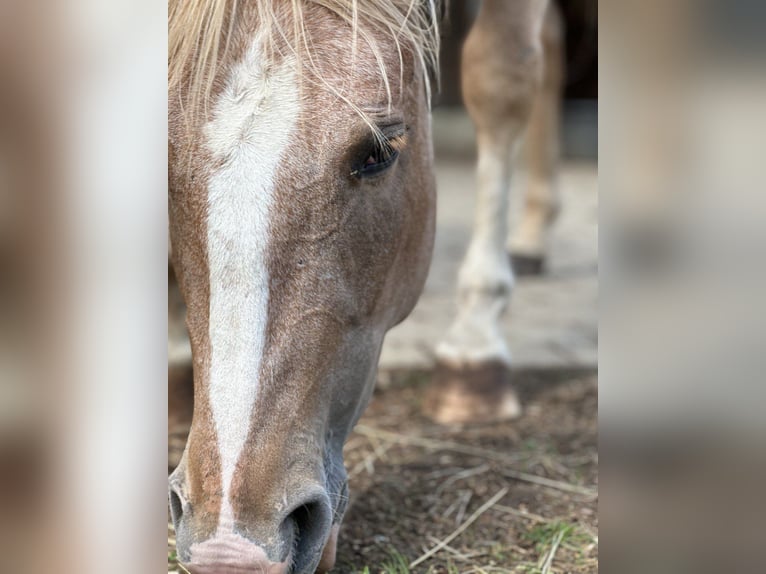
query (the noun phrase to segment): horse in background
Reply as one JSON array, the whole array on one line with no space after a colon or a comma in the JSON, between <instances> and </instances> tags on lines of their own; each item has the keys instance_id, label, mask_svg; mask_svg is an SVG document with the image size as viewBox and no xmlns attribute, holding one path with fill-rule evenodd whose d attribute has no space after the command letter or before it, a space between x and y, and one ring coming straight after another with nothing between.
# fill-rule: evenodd
<instances>
[{"instance_id":1,"label":"horse in background","mask_svg":"<svg viewBox=\"0 0 766 574\"><path fill-rule=\"evenodd\" d=\"M477 176L477 197L472 238L458 275L458 314L436 350L437 364L425 404L426 414L443 424L506 420L520 416L521 406L510 380L511 355L502 330L502 317L510 300L514 282L514 271L519 275L542 274L548 245L550 227L558 213L559 116L564 64L562 19L556 4L536 1L510 2L499 0L484 0L462 49L461 81L464 103L476 129L478 159ZM523 210L518 227L509 235L508 222L509 193L518 147L527 173Z\"/></svg>"},{"instance_id":2,"label":"horse in background","mask_svg":"<svg viewBox=\"0 0 766 574\"><path fill-rule=\"evenodd\" d=\"M423 287L433 244L435 197L430 120L430 73L437 69L439 7L433 1L403 0L251 0L175 0L170 2L169 123L169 210L173 269L184 301L194 374L193 420L182 460L169 479L171 512L180 560L194 574L255 571L301 574L329 571L334 562L338 533L348 499L342 446L370 399L385 331L408 316ZM555 209L553 169L551 104L537 99L545 53L541 40L547 2L486 0L465 47L463 67L465 103L477 127L479 154L479 197L474 237L459 277L459 317L438 352L441 365L428 404L430 415L444 423L515 417L519 407L507 376L509 357L497 323L510 295L512 276L505 248L507 203L513 152L530 116L543 118L527 145L539 183L531 187L517 244L531 264L543 255L543 230Z\"/></svg>"}]
</instances>

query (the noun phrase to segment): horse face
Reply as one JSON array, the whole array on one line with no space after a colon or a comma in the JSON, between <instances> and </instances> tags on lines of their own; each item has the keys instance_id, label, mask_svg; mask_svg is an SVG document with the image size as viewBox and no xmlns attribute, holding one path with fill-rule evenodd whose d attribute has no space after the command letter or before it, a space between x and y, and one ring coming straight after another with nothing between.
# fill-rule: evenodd
<instances>
[{"instance_id":1,"label":"horse face","mask_svg":"<svg viewBox=\"0 0 766 574\"><path fill-rule=\"evenodd\" d=\"M238 40L212 101L208 121L191 131L185 128L171 98L170 209L174 264L187 305L195 374L195 412L184 459L170 478L172 515L176 528L179 557L191 572L239 572L250 571L310 573L332 567L337 531L347 502L347 484L341 446L369 400L384 332L409 314L424 284L433 238L434 191L428 114L423 75L405 50L401 75L399 55L391 38L379 38L390 83L390 101L376 59L360 40L353 67L350 63L351 32L336 18L315 7L306 18L312 40L312 69L289 55L267 57L260 32ZM351 104L362 110L383 136L377 137Z\"/></svg>"}]
</instances>

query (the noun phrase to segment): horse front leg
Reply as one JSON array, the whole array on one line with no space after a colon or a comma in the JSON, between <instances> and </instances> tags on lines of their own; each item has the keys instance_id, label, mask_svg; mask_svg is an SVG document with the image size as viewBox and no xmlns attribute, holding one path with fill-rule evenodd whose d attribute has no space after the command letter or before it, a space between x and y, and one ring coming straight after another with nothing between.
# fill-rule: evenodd
<instances>
[{"instance_id":1,"label":"horse front leg","mask_svg":"<svg viewBox=\"0 0 766 574\"><path fill-rule=\"evenodd\" d=\"M513 275L506 250L508 202L512 168L516 148L529 116L540 76L542 53L539 36L545 2L530 0L526 2L485 1L463 48L462 85L466 107L476 127L478 151L477 184L477 200L472 239L458 276L458 306L457 317L436 350L437 368L424 405L427 416L443 424L510 419L520 415L521 407L509 378L510 354L503 332L502 316L509 302L513 284Z\"/></svg>"},{"instance_id":2,"label":"horse front leg","mask_svg":"<svg viewBox=\"0 0 766 574\"><path fill-rule=\"evenodd\" d=\"M527 175L521 219L508 239L508 249L511 254L512 266L516 276L537 275L543 273L549 241L550 229L560 210L560 199L558 191L560 108L564 64L563 41L563 24L557 6L551 2L546 13L542 31L542 42L544 54L544 67L542 84L534 102L524 140L521 157Z\"/></svg>"}]
</instances>

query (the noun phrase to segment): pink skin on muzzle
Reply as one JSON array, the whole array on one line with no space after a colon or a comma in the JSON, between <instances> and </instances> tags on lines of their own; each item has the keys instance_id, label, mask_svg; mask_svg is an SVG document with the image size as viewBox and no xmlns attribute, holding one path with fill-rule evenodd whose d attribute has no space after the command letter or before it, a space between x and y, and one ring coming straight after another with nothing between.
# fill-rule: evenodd
<instances>
[{"instance_id":1,"label":"pink skin on muzzle","mask_svg":"<svg viewBox=\"0 0 766 574\"><path fill-rule=\"evenodd\" d=\"M317 569L317 574L324 574L333 568L335 564L338 535L340 526L339 524L335 524L332 528L330 536L326 544Z\"/></svg>"},{"instance_id":2,"label":"pink skin on muzzle","mask_svg":"<svg viewBox=\"0 0 766 574\"><path fill-rule=\"evenodd\" d=\"M191 560L183 566L192 574L242 574L246 573L271 574L288 574L291 559L290 555L284 562L276 563L270 561L263 549L240 536L232 533L222 533L201 543L192 545L191 550Z\"/></svg>"},{"instance_id":3,"label":"pink skin on muzzle","mask_svg":"<svg viewBox=\"0 0 766 574\"><path fill-rule=\"evenodd\" d=\"M191 560L183 566L192 574L288 574L291 561L290 555L284 562L271 562L260 547L235 534L228 533L218 535L202 543L193 545L191 549ZM335 524L332 529L316 571L319 574L327 574L335 565L339 525Z\"/></svg>"}]
</instances>

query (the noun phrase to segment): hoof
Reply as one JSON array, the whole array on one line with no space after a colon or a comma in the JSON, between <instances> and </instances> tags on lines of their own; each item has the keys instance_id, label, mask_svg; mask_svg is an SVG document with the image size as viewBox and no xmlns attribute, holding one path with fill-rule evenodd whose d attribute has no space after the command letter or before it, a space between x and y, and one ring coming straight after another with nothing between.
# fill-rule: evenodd
<instances>
[{"instance_id":1,"label":"hoof","mask_svg":"<svg viewBox=\"0 0 766 574\"><path fill-rule=\"evenodd\" d=\"M519 277L528 276L538 276L544 274L544 257L540 256L534 256L511 254L510 256L512 268L515 276Z\"/></svg>"},{"instance_id":2,"label":"hoof","mask_svg":"<svg viewBox=\"0 0 766 574\"><path fill-rule=\"evenodd\" d=\"M433 379L427 392L424 404L424 413L435 422L445 425L456 424L497 422L517 418L521 413L521 406L516 393L511 384L508 367L500 361L493 361L483 364L457 368L441 362L437 363Z\"/></svg>"}]
</instances>

